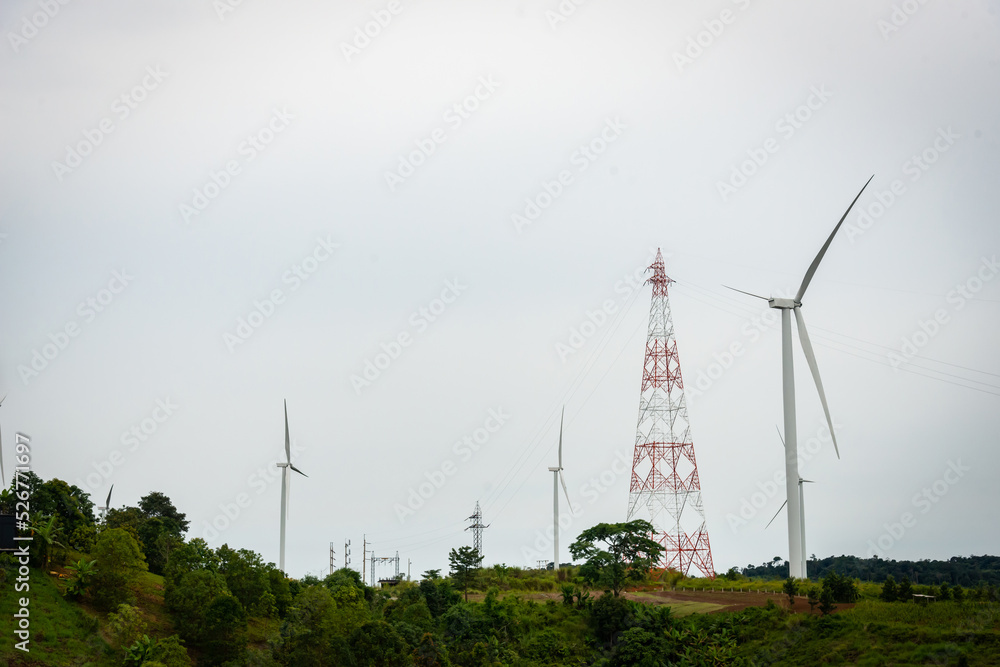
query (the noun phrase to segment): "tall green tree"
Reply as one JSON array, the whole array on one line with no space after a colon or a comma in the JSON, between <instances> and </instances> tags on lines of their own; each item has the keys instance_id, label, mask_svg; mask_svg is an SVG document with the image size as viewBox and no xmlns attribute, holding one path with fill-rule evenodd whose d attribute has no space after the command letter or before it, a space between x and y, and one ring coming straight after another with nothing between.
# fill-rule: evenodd
<instances>
[{"instance_id":1,"label":"tall green tree","mask_svg":"<svg viewBox=\"0 0 1000 667\"><path fill-rule=\"evenodd\" d=\"M661 559L664 548L649 537L653 532L653 526L645 520L635 520L630 522L610 524L601 523L582 532L569 548L574 558L586 561L579 573L591 583L604 585L617 597L627 584L644 580L651 568Z\"/></svg>"},{"instance_id":2,"label":"tall green tree","mask_svg":"<svg viewBox=\"0 0 1000 667\"><path fill-rule=\"evenodd\" d=\"M101 609L108 610L115 609L120 604L132 602L134 596L132 590L142 572L147 570L145 559L139 545L129 533L122 529L109 529L101 532L92 554L96 561L96 571L92 579L92 588L95 605Z\"/></svg>"},{"instance_id":3,"label":"tall green tree","mask_svg":"<svg viewBox=\"0 0 1000 667\"><path fill-rule=\"evenodd\" d=\"M466 602L468 600L468 589L475 580L476 575L483 558L475 548L464 546L457 550L453 549L449 553L450 575L457 585L464 593Z\"/></svg>"}]
</instances>

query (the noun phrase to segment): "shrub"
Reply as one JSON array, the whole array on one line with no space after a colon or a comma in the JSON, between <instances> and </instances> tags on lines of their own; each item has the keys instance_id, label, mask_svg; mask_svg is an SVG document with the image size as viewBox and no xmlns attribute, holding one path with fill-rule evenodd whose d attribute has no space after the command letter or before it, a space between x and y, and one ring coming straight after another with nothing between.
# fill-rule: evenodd
<instances>
[{"instance_id":1,"label":"shrub","mask_svg":"<svg viewBox=\"0 0 1000 667\"><path fill-rule=\"evenodd\" d=\"M98 540L93 553L96 561L96 571L93 577L94 603L99 609L108 610L117 608L119 604L130 603L135 599L132 589L141 573L147 570L145 559L137 542L129 533L121 529L110 529L102 532Z\"/></svg>"}]
</instances>

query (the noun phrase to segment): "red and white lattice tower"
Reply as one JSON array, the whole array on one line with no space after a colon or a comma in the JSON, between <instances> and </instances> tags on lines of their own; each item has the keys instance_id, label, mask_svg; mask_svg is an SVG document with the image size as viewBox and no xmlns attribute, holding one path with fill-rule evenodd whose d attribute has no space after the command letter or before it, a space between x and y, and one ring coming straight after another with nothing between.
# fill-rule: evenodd
<instances>
[{"instance_id":1,"label":"red and white lattice tower","mask_svg":"<svg viewBox=\"0 0 1000 667\"><path fill-rule=\"evenodd\" d=\"M692 564L707 578L715 576L704 512L700 483L690 428L679 359L668 297L668 285L674 281L666 276L662 255L659 250L650 268L654 275L647 280L653 287L628 506L628 520L645 519L655 527L652 538L666 548L661 567L675 569L687 575Z\"/></svg>"}]
</instances>

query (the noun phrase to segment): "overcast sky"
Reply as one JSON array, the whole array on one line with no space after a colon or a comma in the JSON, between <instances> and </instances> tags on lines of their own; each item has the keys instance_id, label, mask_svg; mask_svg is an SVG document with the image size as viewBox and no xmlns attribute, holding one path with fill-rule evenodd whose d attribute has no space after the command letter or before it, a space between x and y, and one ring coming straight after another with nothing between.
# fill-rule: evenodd
<instances>
[{"instance_id":1,"label":"overcast sky","mask_svg":"<svg viewBox=\"0 0 1000 667\"><path fill-rule=\"evenodd\" d=\"M796 342L799 439L804 458L807 553L918 559L998 552L997 524L982 512L1000 505L1000 353L996 344L1000 315L1000 1L767 3L750 0L696 2L283 2L17 2L0 6L0 233L2 421L8 482L15 430L31 435L34 471L84 486L100 506L114 482L113 506L134 505L149 491L164 491L192 522L189 536L251 549L277 563L283 399L287 399L296 466L310 476L292 479L287 568L291 576L326 572L330 541L341 565L350 538L352 566L361 569L364 535L378 557L398 555L414 572L447 567L447 550L472 542L465 521L479 500L485 513L484 562L528 566L550 555L552 477L560 405L566 404L564 472L576 513L562 533L562 552L586 526L625 518L651 288L640 277L659 246L674 284L670 294L716 571L788 555L784 519L763 530L785 497L772 478L784 465L775 425L781 423L780 330L765 303L725 289L723 284L766 295L792 295L820 246L866 179L876 175L827 253L804 303L843 458L824 438L822 409Z\"/></svg>"}]
</instances>

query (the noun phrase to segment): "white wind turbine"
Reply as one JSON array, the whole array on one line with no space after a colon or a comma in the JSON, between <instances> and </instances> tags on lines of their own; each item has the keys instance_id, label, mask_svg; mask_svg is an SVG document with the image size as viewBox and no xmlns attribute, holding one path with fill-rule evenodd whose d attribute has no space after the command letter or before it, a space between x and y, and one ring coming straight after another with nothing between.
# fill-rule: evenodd
<instances>
[{"instance_id":1,"label":"white wind turbine","mask_svg":"<svg viewBox=\"0 0 1000 667\"><path fill-rule=\"evenodd\" d=\"M282 471L280 531L279 566L280 571L285 572L285 555L286 527L290 486L290 469L306 477L306 475L292 465L290 458L290 442L287 411L287 403L285 399L284 404L285 426L285 446L286 462L276 464Z\"/></svg>"},{"instance_id":2,"label":"white wind turbine","mask_svg":"<svg viewBox=\"0 0 1000 667\"><path fill-rule=\"evenodd\" d=\"M110 508L110 502L113 489L113 483L109 490L109 492L106 501L106 505L102 507L98 507L100 514L102 520L104 520Z\"/></svg>"},{"instance_id":3,"label":"white wind turbine","mask_svg":"<svg viewBox=\"0 0 1000 667\"><path fill-rule=\"evenodd\" d=\"M814 481L805 479L799 477L798 482L798 499L800 507L800 537L801 549L803 556L806 552L805 543L804 502L803 483L814 483ZM775 514L765 527L767 529L785 506L787 503L787 497ZM779 429L778 434L784 448L785 443ZM802 570L807 573L807 570Z\"/></svg>"},{"instance_id":4,"label":"white wind turbine","mask_svg":"<svg viewBox=\"0 0 1000 667\"><path fill-rule=\"evenodd\" d=\"M851 203L809 267L794 298L767 298L746 292L738 291L768 301L769 307L781 309L783 400L786 477L786 502L788 506L789 572L790 578L805 578L806 572L804 537L804 521L800 500L801 483L799 484L793 365L790 311L794 311L801 346L818 391L838 459L839 452L829 411L812 346L800 311L803 296L834 237L852 208L874 176L871 176Z\"/></svg>"},{"instance_id":5,"label":"white wind turbine","mask_svg":"<svg viewBox=\"0 0 1000 667\"><path fill-rule=\"evenodd\" d=\"M560 426L558 452L558 466L547 468L554 474L553 481L554 484L553 489L554 496L553 500L554 520L553 529L554 551L554 559L553 572L559 571L559 514L558 491L560 483L566 496L568 508L571 504L566 485L562 473L563 469L562 464L562 438L565 407L563 407L560 422Z\"/></svg>"}]
</instances>

